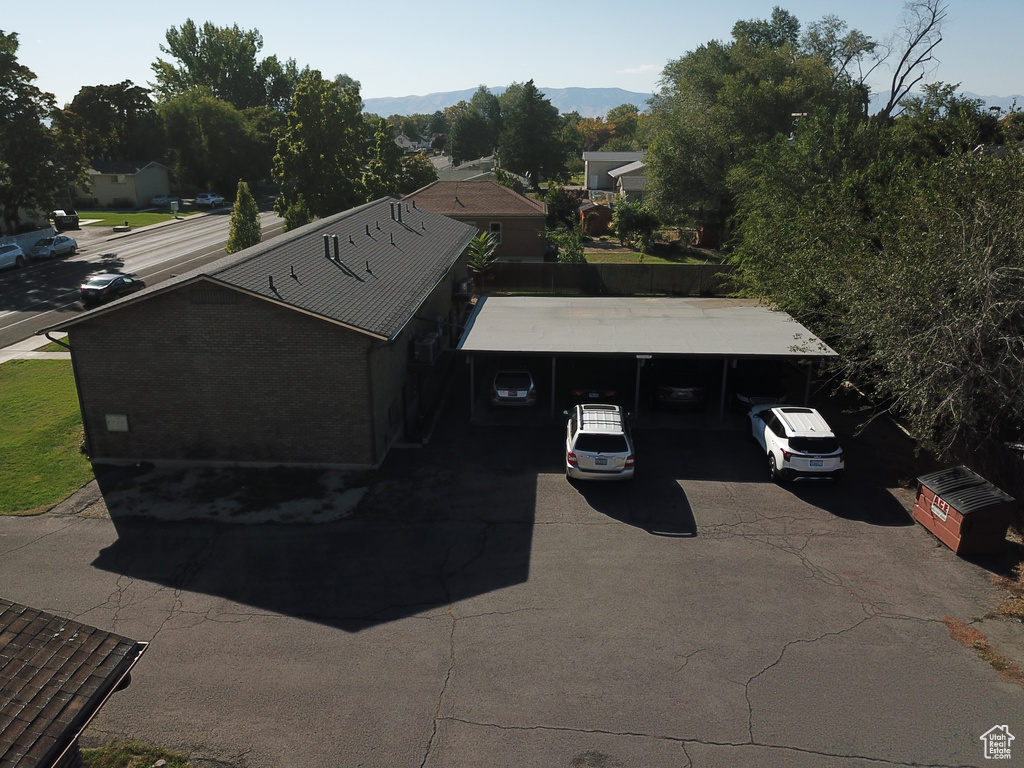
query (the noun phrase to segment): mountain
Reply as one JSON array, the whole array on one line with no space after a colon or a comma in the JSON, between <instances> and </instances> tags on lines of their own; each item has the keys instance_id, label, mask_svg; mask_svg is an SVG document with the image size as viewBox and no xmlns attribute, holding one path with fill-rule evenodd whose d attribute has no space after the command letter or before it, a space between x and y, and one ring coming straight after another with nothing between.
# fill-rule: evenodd
<instances>
[{"instance_id":1,"label":"mountain","mask_svg":"<svg viewBox=\"0 0 1024 768\"><path fill-rule=\"evenodd\" d=\"M538 88L560 113L578 112L583 117L604 117L612 108L625 104L633 104L645 111L647 101L653 94L628 91L618 88L546 88ZM463 101L469 101L478 88L465 90L435 93L419 96L364 98L364 111L386 117L394 115L430 114ZM505 87L488 88L491 93L499 96L506 91Z\"/></svg>"}]
</instances>

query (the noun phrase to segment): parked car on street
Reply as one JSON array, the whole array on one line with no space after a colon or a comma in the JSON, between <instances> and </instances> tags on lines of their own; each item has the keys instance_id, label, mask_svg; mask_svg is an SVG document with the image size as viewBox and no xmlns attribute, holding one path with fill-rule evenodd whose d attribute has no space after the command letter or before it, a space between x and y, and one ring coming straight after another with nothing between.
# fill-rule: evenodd
<instances>
[{"instance_id":1,"label":"parked car on street","mask_svg":"<svg viewBox=\"0 0 1024 768\"><path fill-rule=\"evenodd\" d=\"M88 308L135 292L145 288L145 282L135 276L119 273L101 273L89 277L79 288L80 298L84 307Z\"/></svg>"},{"instance_id":2,"label":"parked car on street","mask_svg":"<svg viewBox=\"0 0 1024 768\"><path fill-rule=\"evenodd\" d=\"M37 241L30 250L30 257L34 259L53 258L58 256L73 255L77 252L77 241L73 238L61 235L57 235L52 237L43 238Z\"/></svg>"},{"instance_id":3,"label":"parked car on street","mask_svg":"<svg viewBox=\"0 0 1024 768\"><path fill-rule=\"evenodd\" d=\"M490 390L490 403L499 406L526 406L535 405L537 401L537 389L531 373L525 370L503 370L497 372L493 380Z\"/></svg>"},{"instance_id":4,"label":"parked car on street","mask_svg":"<svg viewBox=\"0 0 1024 768\"><path fill-rule=\"evenodd\" d=\"M210 207L210 208L222 206L225 202L225 198L214 193L202 193L196 197L194 203L196 207Z\"/></svg>"},{"instance_id":5,"label":"parked car on street","mask_svg":"<svg viewBox=\"0 0 1024 768\"><path fill-rule=\"evenodd\" d=\"M587 403L576 405L570 413L566 429L566 455L565 472L567 478L579 480L633 480L635 468L635 453L628 424L624 414L619 406L611 404Z\"/></svg>"},{"instance_id":6,"label":"parked car on street","mask_svg":"<svg viewBox=\"0 0 1024 768\"><path fill-rule=\"evenodd\" d=\"M823 417L813 408L794 406L778 406L767 404L755 406L749 413L751 432L767 459L770 478L776 482L808 478L815 479L830 478L834 480L840 479L845 469L844 453L835 435Z\"/></svg>"},{"instance_id":7,"label":"parked car on street","mask_svg":"<svg viewBox=\"0 0 1024 768\"><path fill-rule=\"evenodd\" d=\"M0 268L17 267L23 267L27 259L22 249L16 244L0 244Z\"/></svg>"},{"instance_id":8,"label":"parked car on street","mask_svg":"<svg viewBox=\"0 0 1024 768\"><path fill-rule=\"evenodd\" d=\"M52 212L51 216L54 222L54 226L57 230L80 229L79 217L76 211L72 209L57 209Z\"/></svg>"},{"instance_id":9,"label":"parked car on street","mask_svg":"<svg viewBox=\"0 0 1024 768\"><path fill-rule=\"evenodd\" d=\"M162 207L169 206L172 202L176 202L180 199L175 196L169 195L159 195L151 198L150 203L153 206Z\"/></svg>"}]
</instances>

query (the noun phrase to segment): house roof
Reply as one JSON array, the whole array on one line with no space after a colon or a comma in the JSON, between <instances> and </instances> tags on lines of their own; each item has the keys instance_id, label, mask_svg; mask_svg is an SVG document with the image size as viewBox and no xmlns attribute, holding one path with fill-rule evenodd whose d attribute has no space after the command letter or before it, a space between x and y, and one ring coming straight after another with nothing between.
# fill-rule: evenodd
<instances>
[{"instance_id":1,"label":"house roof","mask_svg":"<svg viewBox=\"0 0 1024 768\"><path fill-rule=\"evenodd\" d=\"M99 314L114 311L185 283L210 280L385 340L394 338L462 255L478 230L473 226L393 198L383 199L328 217L166 281L145 290L52 327L48 330L69 328ZM329 246L330 259L324 254Z\"/></svg>"},{"instance_id":2,"label":"house roof","mask_svg":"<svg viewBox=\"0 0 1024 768\"><path fill-rule=\"evenodd\" d=\"M148 645L71 620L0 598L0 764L6 768L33 768L53 765L74 742L113 691L118 688Z\"/></svg>"},{"instance_id":3,"label":"house roof","mask_svg":"<svg viewBox=\"0 0 1024 768\"><path fill-rule=\"evenodd\" d=\"M583 161L600 161L628 163L642 159L645 155L645 151L628 151L620 152L598 151L588 151L583 153Z\"/></svg>"},{"instance_id":4,"label":"house roof","mask_svg":"<svg viewBox=\"0 0 1024 768\"><path fill-rule=\"evenodd\" d=\"M617 179L617 182L620 188L625 191L641 191L646 188L647 180L647 176L623 176Z\"/></svg>"},{"instance_id":5,"label":"house roof","mask_svg":"<svg viewBox=\"0 0 1024 768\"><path fill-rule=\"evenodd\" d=\"M137 161L107 161L97 160L92 162L88 172L95 174L106 174L131 175L152 166L162 167L167 168L161 164L154 161L145 162Z\"/></svg>"},{"instance_id":6,"label":"house roof","mask_svg":"<svg viewBox=\"0 0 1024 768\"><path fill-rule=\"evenodd\" d=\"M633 174L645 168L645 164L641 159L622 166L609 170L608 175L615 178L628 174Z\"/></svg>"},{"instance_id":7,"label":"house roof","mask_svg":"<svg viewBox=\"0 0 1024 768\"><path fill-rule=\"evenodd\" d=\"M442 181L438 180L406 196L405 201L413 201L422 208L456 218L488 216L515 217L545 217L547 212L546 204L518 193L493 181L482 180L466 181Z\"/></svg>"}]
</instances>

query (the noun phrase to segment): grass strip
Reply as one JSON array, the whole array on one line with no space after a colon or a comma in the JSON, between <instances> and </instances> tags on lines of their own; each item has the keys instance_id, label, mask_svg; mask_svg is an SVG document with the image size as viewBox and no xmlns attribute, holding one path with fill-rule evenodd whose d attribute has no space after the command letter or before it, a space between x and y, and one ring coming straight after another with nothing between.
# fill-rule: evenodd
<instances>
[{"instance_id":1,"label":"grass strip","mask_svg":"<svg viewBox=\"0 0 1024 768\"><path fill-rule=\"evenodd\" d=\"M10 515L42 513L90 481L93 476L91 464L81 450L83 430L71 362L64 360L14 360L0 365L0 514Z\"/></svg>"}]
</instances>

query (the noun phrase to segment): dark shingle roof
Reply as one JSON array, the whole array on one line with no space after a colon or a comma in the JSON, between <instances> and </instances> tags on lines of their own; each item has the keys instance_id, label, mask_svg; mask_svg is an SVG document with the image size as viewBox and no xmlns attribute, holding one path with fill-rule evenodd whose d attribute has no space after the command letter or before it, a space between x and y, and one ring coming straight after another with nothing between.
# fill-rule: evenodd
<instances>
[{"instance_id":1,"label":"dark shingle roof","mask_svg":"<svg viewBox=\"0 0 1024 768\"><path fill-rule=\"evenodd\" d=\"M205 277L385 339L393 339L460 257L478 230L472 226L391 198L382 199L315 222L166 281L120 301L53 327L65 328L87 320L90 316L144 300L148 295ZM328 237L331 259L325 256L324 236ZM334 260L335 236L339 260Z\"/></svg>"},{"instance_id":2,"label":"dark shingle roof","mask_svg":"<svg viewBox=\"0 0 1024 768\"><path fill-rule=\"evenodd\" d=\"M142 162L140 161L110 161L96 160L91 163L90 171L95 173L106 174L131 175L151 166L161 166L161 164L151 161Z\"/></svg>"},{"instance_id":3,"label":"dark shingle roof","mask_svg":"<svg viewBox=\"0 0 1024 768\"><path fill-rule=\"evenodd\" d=\"M405 201L415 201L418 206L452 217L466 217L489 216L514 217L519 216L542 217L546 215L546 205L542 202L520 194L493 181L453 181L434 182L406 196Z\"/></svg>"},{"instance_id":4,"label":"dark shingle roof","mask_svg":"<svg viewBox=\"0 0 1024 768\"><path fill-rule=\"evenodd\" d=\"M52 765L72 743L117 685L127 674L146 648L146 644L0 598L0 768L32 768Z\"/></svg>"}]
</instances>

